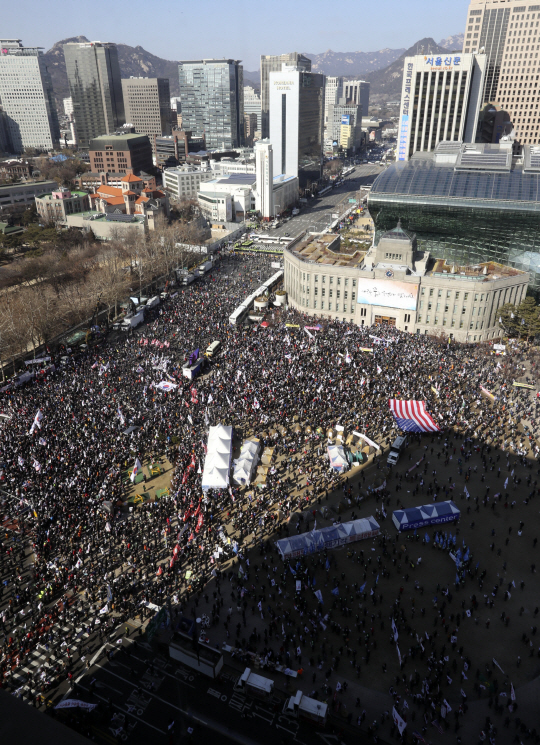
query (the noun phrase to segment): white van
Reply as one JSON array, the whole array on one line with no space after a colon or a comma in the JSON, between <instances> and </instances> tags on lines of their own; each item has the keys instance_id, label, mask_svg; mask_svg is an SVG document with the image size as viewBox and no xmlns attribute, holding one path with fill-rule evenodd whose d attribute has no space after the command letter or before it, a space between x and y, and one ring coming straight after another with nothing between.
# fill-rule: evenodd
<instances>
[{"instance_id":1,"label":"white van","mask_svg":"<svg viewBox=\"0 0 540 745\"><path fill-rule=\"evenodd\" d=\"M398 461L401 454L406 447L408 443L406 436L398 436L392 445L387 460L387 465L396 465Z\"/></svg>"},{"instance_id":2,"label":"white van","mask_svg":"<svg viewBox=\"0 0 540 745\"><path fill-rule=\"evenodd\" d=\"M221 342L218 340L216 340L209 345L205 353L208 358L212 358L219 350L221 346Z\"/></svg>"}]
</instances>

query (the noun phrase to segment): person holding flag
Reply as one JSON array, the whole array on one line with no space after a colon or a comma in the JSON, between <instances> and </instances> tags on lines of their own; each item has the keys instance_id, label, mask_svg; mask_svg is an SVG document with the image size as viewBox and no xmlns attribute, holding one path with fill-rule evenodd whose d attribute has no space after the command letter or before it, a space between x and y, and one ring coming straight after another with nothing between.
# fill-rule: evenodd
<instances>
[{"instance_id":1,"label":"person holding flag","mask_svg":"<svg viewBox=\"0 0 540 745\"><path fill-rule=\"evenodd\" d=\"M130 475L130 479L132 483L135 483L136 478L138 474L142 471L142 466L138 458L135 458L135 463Z\"/></svg>"}]
</instances>

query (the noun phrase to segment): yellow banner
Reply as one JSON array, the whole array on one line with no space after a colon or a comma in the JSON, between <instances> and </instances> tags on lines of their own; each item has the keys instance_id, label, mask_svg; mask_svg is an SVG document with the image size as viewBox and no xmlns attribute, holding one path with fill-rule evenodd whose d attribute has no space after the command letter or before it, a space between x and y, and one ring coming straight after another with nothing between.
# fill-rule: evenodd
<instances>
[{"instance_id":1,"label":"yellow banner","mask_svg":"<svg viewBox=\"0 0 540 745\"><path fill-rule=\"evenodd\" d=\"M296 324L293 324L287 323L284 325L288 328L300 328L300 326Z\"/></svg>"},{"instance_id":2,"label":"yellow banner","mask_svg":"<svg viewBox=\"0 0 540 745\"><path fill-rule=\"evenodd\" d=\"M518 382L513 382L513 386L515 387L519 387L535 390L536 387L532 385Z\"/></svg>"},{"instance_id":3,"label":"yellow banner","mask_svg":"<svg viewBox=\"0 0 540 745\"><path fill-rule=\"evenodd\" d=\"M360 348L360 351L364 352L368 352L373 353L373 348Z\"/></svg>"},{"instance_id":4,"label":"yellow banner","mask_svg":"<svg viewBox=\"0 0 540 745\"><path fill-rule=\"evenodd\" d=\"M431 388L432 392L438 396L439 398L439 393L432 385Z\"/></svg>"}]
</instances>

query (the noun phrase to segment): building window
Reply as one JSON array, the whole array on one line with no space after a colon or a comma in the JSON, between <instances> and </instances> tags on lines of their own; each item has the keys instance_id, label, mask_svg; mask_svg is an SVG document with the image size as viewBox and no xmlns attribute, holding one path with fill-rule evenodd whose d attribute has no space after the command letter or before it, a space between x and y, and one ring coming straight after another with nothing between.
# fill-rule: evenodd
<instances>
[{"instance_id":1,"label":"building window","mask_svg":"<svg viewBox=\"0 0 540 745\"><path fill-rule=\"evenodd\" d=\"M325 295L325 288L322 288L322 297L326 296Z\"/></svg>"},{"instance_id":2,"label":"building window","mask_svg":"<svg viewBox=\"0 0 540 745\"><path fill-rule=\"evenodd\" d=\"M429 292L429 296L432 297L434 293L434 290L431 288Z\"/></svg>"},{"instance_id":3,"label":"building window","mask_svg":"<svg viewBox=\"0 0 540 745\"><path fill-rule=\"evenodd\" d=\"M321 301L321 309L324 310L324 301ZM324 290L323 291L324 293Z\"/></svg>"},{"instance_id":4,"label":"building window","mask_svg":"<svg viewBox=\"0 0 540 745\"><path fill-rule=\"evenodd\" d=\"M429 313L426 317L426 323L429 324L430 322L430 317Z\"/></svg>"},{"instance_id":5,"label":"building window","mask_svg":"<svg viewBox=\"0 0 540 745\"><path fill-rule=\"evenodd\" d=\"M461 321L460 322L459 328L462 329L464 327L464 323L465 322Z\"/></svg>"},{"instance_id":6,"label":"building window","mask_svg":"<svg viewBox=\"0 0 540 745\"><path fill-rule=\"evenodd\" d=\"M422 318L421 315L418 315L417 318L417 323L421 323L422 322Z\"/></svg>"},{"instance_id":7,"label":"building window","mask_svg":"<svg viewBox=\"0 0 540 745\"><path fill-rule=\"evenodd\" d=\"M353 279L352 282L352 287L356 287L356 279ZM354 293L353 294L354 296Z\"/></svg>"},{"instance_id":8,"label":"building window","mask_svg":"<svg viewBox=\"0 0 540 745\"><path fill-rule=\"evenodd\" d=\"M313 306L315 310L317 307L317 300L314 300Z\"/></svg>"},{"instance_id":9,"label":"building window","mask_svg":"<svg viewBox=\"0 0 540 745\"><path fill-rule=\"evenodd\" d=\"M424 296L425 294L425 289L423 286L421 289L421 295Z\"/></svg>"},{"instance_id":10,"label":"building window","mask_svg":"<svg viewBox=\"0 0 540 745\"><path fill-rule=\"evenodd\" d=\"M332 309L332 304L330 301L328 304L328 310L331 311Z\"/></svg>"},{"instance_id":11,"label":"building window","mask_svg":"<svg viewBox=\"0 0 540 745\"><path fill-rule=\"evenodd\" d=\"M351 296L352 301L355 301L356 294L357 293L353 292L352 291ZM352 281L355 282L355 280Z\"/></svg>"},{"instance_id":12,"label":"building window","mask_svg":"<svg viewBox=\"0 0 540 745\"><path fill-rule=\"evenodd\" d=\"M344 292L344 299L347 300L348 298L348 292L346 289Z\"/></svg>"}]
</instances>

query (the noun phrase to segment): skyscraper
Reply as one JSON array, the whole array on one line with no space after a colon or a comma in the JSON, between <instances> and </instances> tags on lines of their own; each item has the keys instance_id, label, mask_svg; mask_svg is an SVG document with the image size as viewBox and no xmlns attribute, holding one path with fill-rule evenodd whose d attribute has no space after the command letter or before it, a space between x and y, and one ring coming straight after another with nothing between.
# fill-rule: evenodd
<instances>
[{"instance_id":1,"label":"skyscraper","mask_svg":"<svg viewBox=\"0 0 540 745\"><path fill-rule=\"evenodd\" d=\"M370 89L370 83L362 80L345 80L343 84L343 97L350 103L362 106L362 114L365 118L368 116Z\"/></svg>"},{"instance_id":2,"label":"skyscraper","mask_svg":"<svg viewBox=\"0 0 540 745\"><path fill-rule=\"evenodd\" d=\"M228 149L241 146L243 137L244 115L243 92L243 68L239 60L225 59L208 59L195 61L184 61L179 63L179 80L182 111L182 127L197 137L205 137L207 147L211 149L223 148Z\"/></svg>"},{"instance_id":3,"label":"skyscraper","mask_svg":"<svg viewBox=\"0 0 540 745\"><path fill-rule=\"evenodd\" d=\"M464 53L483 50L487 57L487 66L482 98L482 104L492 104L507 111L513 123L517 139L522 144L538 143L540 138L540 118L538 114L538 79L540 72L540 62L538 58L538 46L540 42L540 4L518 0L471 0L468 11L463 49Z\"/></svg>"},{"instance_id":4,"label":"skyscraper","mask_svg":"<svg viewBox=\"0 0 540 745\"><path fill-rule=\"evenodd\" d=\"M270 130L269 117L270 96L269 81L269 76L271 72L281 72L283 64L294 67L305 72L311 72L311 60L303 55L295 52L275 56L269 55L261 55L261 80L262 138L268 138Z\"/></svg>"},{"instance_id":5,"label":"skyscraper","mask_svg":"<svg viewBox=\"0 0 540 745\"><path fill-rule=\"evenodd\" d=\"M126 121L134 126L137 133L148 135L155 156L155 136L170 135L172 130L171 123L171 105L169 80L165 78L130 77L122 80L122 87Z\"/></svg>"},{"instance_id":6,"label":"skyscraper","mask_svg":"<svg viewBox=\"0 0 540 745\"><path fill-rule=\"evenodd\" d=\"M324 110L324 75L307 72L283 64L283 70L279 72L271 72L269 76L270 103L270 139L273 150L273 166L274 174L285 174L291 176L298 176L300 187L305 188L320 178L322 165L323 124Z\"/></svg>"},{"instance_id":7,"label":"skyscraper","mask_svg":"<svg viewBox=\"0 0 540 745\"><path fill-rule=\"evenodd\" d=\"M324 106L324 122L325 136L332 137L331 131L331 125L329 128L329 113L330 107L336 105L343 95L343 77L327 76L325 83Z\"/></svg>"},{"instance_id":8,"label":"skyscraper","mask_svg":"<svg viewBox=\"0 0 540 745\"><path fill-rule=\"evenodd\" d=\"M2 39L0 43L0 101L3 111L3 117L5 128L5 147L14 153L22 153L25 147L48 150L57 146L60 138L60 130L53 95L52 80L43 59L43 52L41 48L24 48L20 39Z\"/></svg>"},{"instance_id":9,"label":"skyscraper","mask_svg":"<svg viewBox=\"0 0 540 745\"><path fill-rule=\"evenodd\" d=\"M92 42L68 43L63 46L71 98L73 102L73 109L77 139L80 147L88 148L91 140L102 135L114 133L125 121L125 117L120 70L116 45L112 43Z\"/></svg>"},{"instance_id":10,"label":"skyscraper","mask_svg":"<svg viewBox=\"0 0 540 745\"><path fill-rule=\"evenodd\" d=\"M445 57L417 55L405 58L400 114L400 124L398 138L398 160L408 160L416 151L431 152L442 141L456 141L475 142L485 77L486 55L448 53Z\"/></svg>"},{"instance_id":11,"label":"skyscraper","mask_svg":"<svg viewBox=\"0 0 540 745\"><path fill-rule=\"evenodd\" d=\"M259 91L250 86L244 86L244 115L256 114L257 118L257 125L256 129L260 132L262 127L261 120L262 119L261 112L261 99Z\"/></svg>"}]
</instances>

